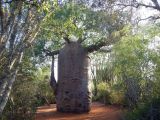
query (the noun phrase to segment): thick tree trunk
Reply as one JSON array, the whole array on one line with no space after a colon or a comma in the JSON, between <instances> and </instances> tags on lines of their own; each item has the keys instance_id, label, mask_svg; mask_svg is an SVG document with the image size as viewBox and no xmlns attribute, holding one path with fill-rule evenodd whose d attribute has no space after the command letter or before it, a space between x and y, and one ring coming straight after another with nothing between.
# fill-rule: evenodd
<instances>
[{"instance_id":1,"label":"thick tree trunk","mask_svg":"<svg viewBox=\"0 0 160 120\"><path fill-rule=\"evenodd\" d=\"M88 62L87 51L77 42L71 42L67 44L66 45L61 51L60 51L58 59L58 78L57 91L56 100L57 106L57 110L61 112L76 112L80 113L82 112L86 112L90 111L91 97L91 92L89 88L88 71Z\"/></svg>"}]
</instances>

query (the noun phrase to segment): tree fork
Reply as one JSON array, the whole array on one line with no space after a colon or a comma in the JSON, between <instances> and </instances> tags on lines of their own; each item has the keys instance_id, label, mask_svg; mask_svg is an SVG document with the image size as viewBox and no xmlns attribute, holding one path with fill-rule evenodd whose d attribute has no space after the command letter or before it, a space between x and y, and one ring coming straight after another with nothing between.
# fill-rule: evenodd
<instances>
[{"instance_id":1,"label":"tree fork","mask_svg":"<svg viewBox=\"0 0 160 120\"><path fill-rule=\"evenodd\" d=\"M91 53L100 49L105 46L107 46L111 45L117 41L113 40L107 39L109 40L105 39L100 42L95 43L97 44L93 44L89 46L83 48L89 53ZM45 52L46 56L51 56L58 55L60 51L60 50L51 51L46 49L43 49L43 52ZM78 41L77 41L77 42L81 43ZM111 50L107 51L110 52L110 51Z\"/></svg>"}]
</instances>

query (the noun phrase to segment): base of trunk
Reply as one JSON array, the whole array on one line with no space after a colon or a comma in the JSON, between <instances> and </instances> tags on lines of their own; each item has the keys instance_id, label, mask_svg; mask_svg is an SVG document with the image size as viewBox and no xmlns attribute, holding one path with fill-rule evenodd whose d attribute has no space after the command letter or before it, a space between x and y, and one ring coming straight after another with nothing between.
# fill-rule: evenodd
<instances>
[{"instance_id":1,"label":"base of trunk","mask_svg":"<svg viewBox=\"0 0 160 120\"><path fill-rule=\"evenodd\" d=\"M58 92L58 94L56 96L57 111L62 112L78 113L80 113L89 112L91 108L91 94L88 90L84 91L78 89L78 87L73 89L72 88L68 89L66 87L62 87L67 89L65 89L66 91L61 90L61 92ZM75 82L71 83L74 84L74 83ZM86 88L82 89L85 90L85 89ZM75 86L77 85L72 85Z\"/></svg>"},{"instance_id":2,"label":"base of trunk","mask_svg":"<svg viewBox=\"0 0 160 120\"><path fill-rule=\"evenodd\" d=\"M79 107L72 109L74 108L69 107L68 108L66 107L67 108L62 107L64 108L58 107L57 106L57 110L58 112L69 113L86 113L90 111L91 109L90 105L86 106L82 106L84 107L79 106Z\"/></svg>"}]
</instances>

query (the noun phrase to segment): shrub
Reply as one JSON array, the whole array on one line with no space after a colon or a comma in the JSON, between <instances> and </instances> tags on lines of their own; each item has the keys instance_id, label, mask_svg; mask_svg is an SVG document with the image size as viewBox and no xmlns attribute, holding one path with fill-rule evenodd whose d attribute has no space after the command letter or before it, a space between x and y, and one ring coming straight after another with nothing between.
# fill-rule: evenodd
<instances>
[{"instance_id":1,"label":"shrub","mask_svg":"<svg viewBox=\"0 0 160 120\"><path fill-rule=\"evenodd\" d=\"M126 120L159 120L160 116L160 99L155 99L150 102L139 103L137 107L136 107L132 110L126 113Z\"/></svg>"},{"instance_id":2,"label":"shrub","mask_svg":"<svg viewBox=\"0 0 160 120\"><path fill-rule=\"evenodd\" d=\"M97 86L97 95L93 97L93 100L98 101L99 101L106 104L109 103L110 99L110 96L108 87L106 83L104 82L100 82Z\"/></svg>"}]
</instances>

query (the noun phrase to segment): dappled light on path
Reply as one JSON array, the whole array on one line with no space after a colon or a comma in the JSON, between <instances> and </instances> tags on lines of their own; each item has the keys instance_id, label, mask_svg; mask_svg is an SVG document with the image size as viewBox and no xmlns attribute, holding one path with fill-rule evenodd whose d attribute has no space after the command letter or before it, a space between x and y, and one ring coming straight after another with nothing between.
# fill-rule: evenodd
<instances>
[{"instance_id":1,"label":"dappled light on path","mask_svg":"<svg viewBox=\"0 0 160 120\"><path fill-rule=\"evenodd\" d=\"M61 113L56 111L56 107L55 103L54 105L38 107L38 109L36 115L35 120L120 120L122 116L122 111L121 107L117 106L106 106L100 103L93 103L92 106L92 108L90 112L88 113L79 114L67 113Z\"/></svg>"}]
</instances>

